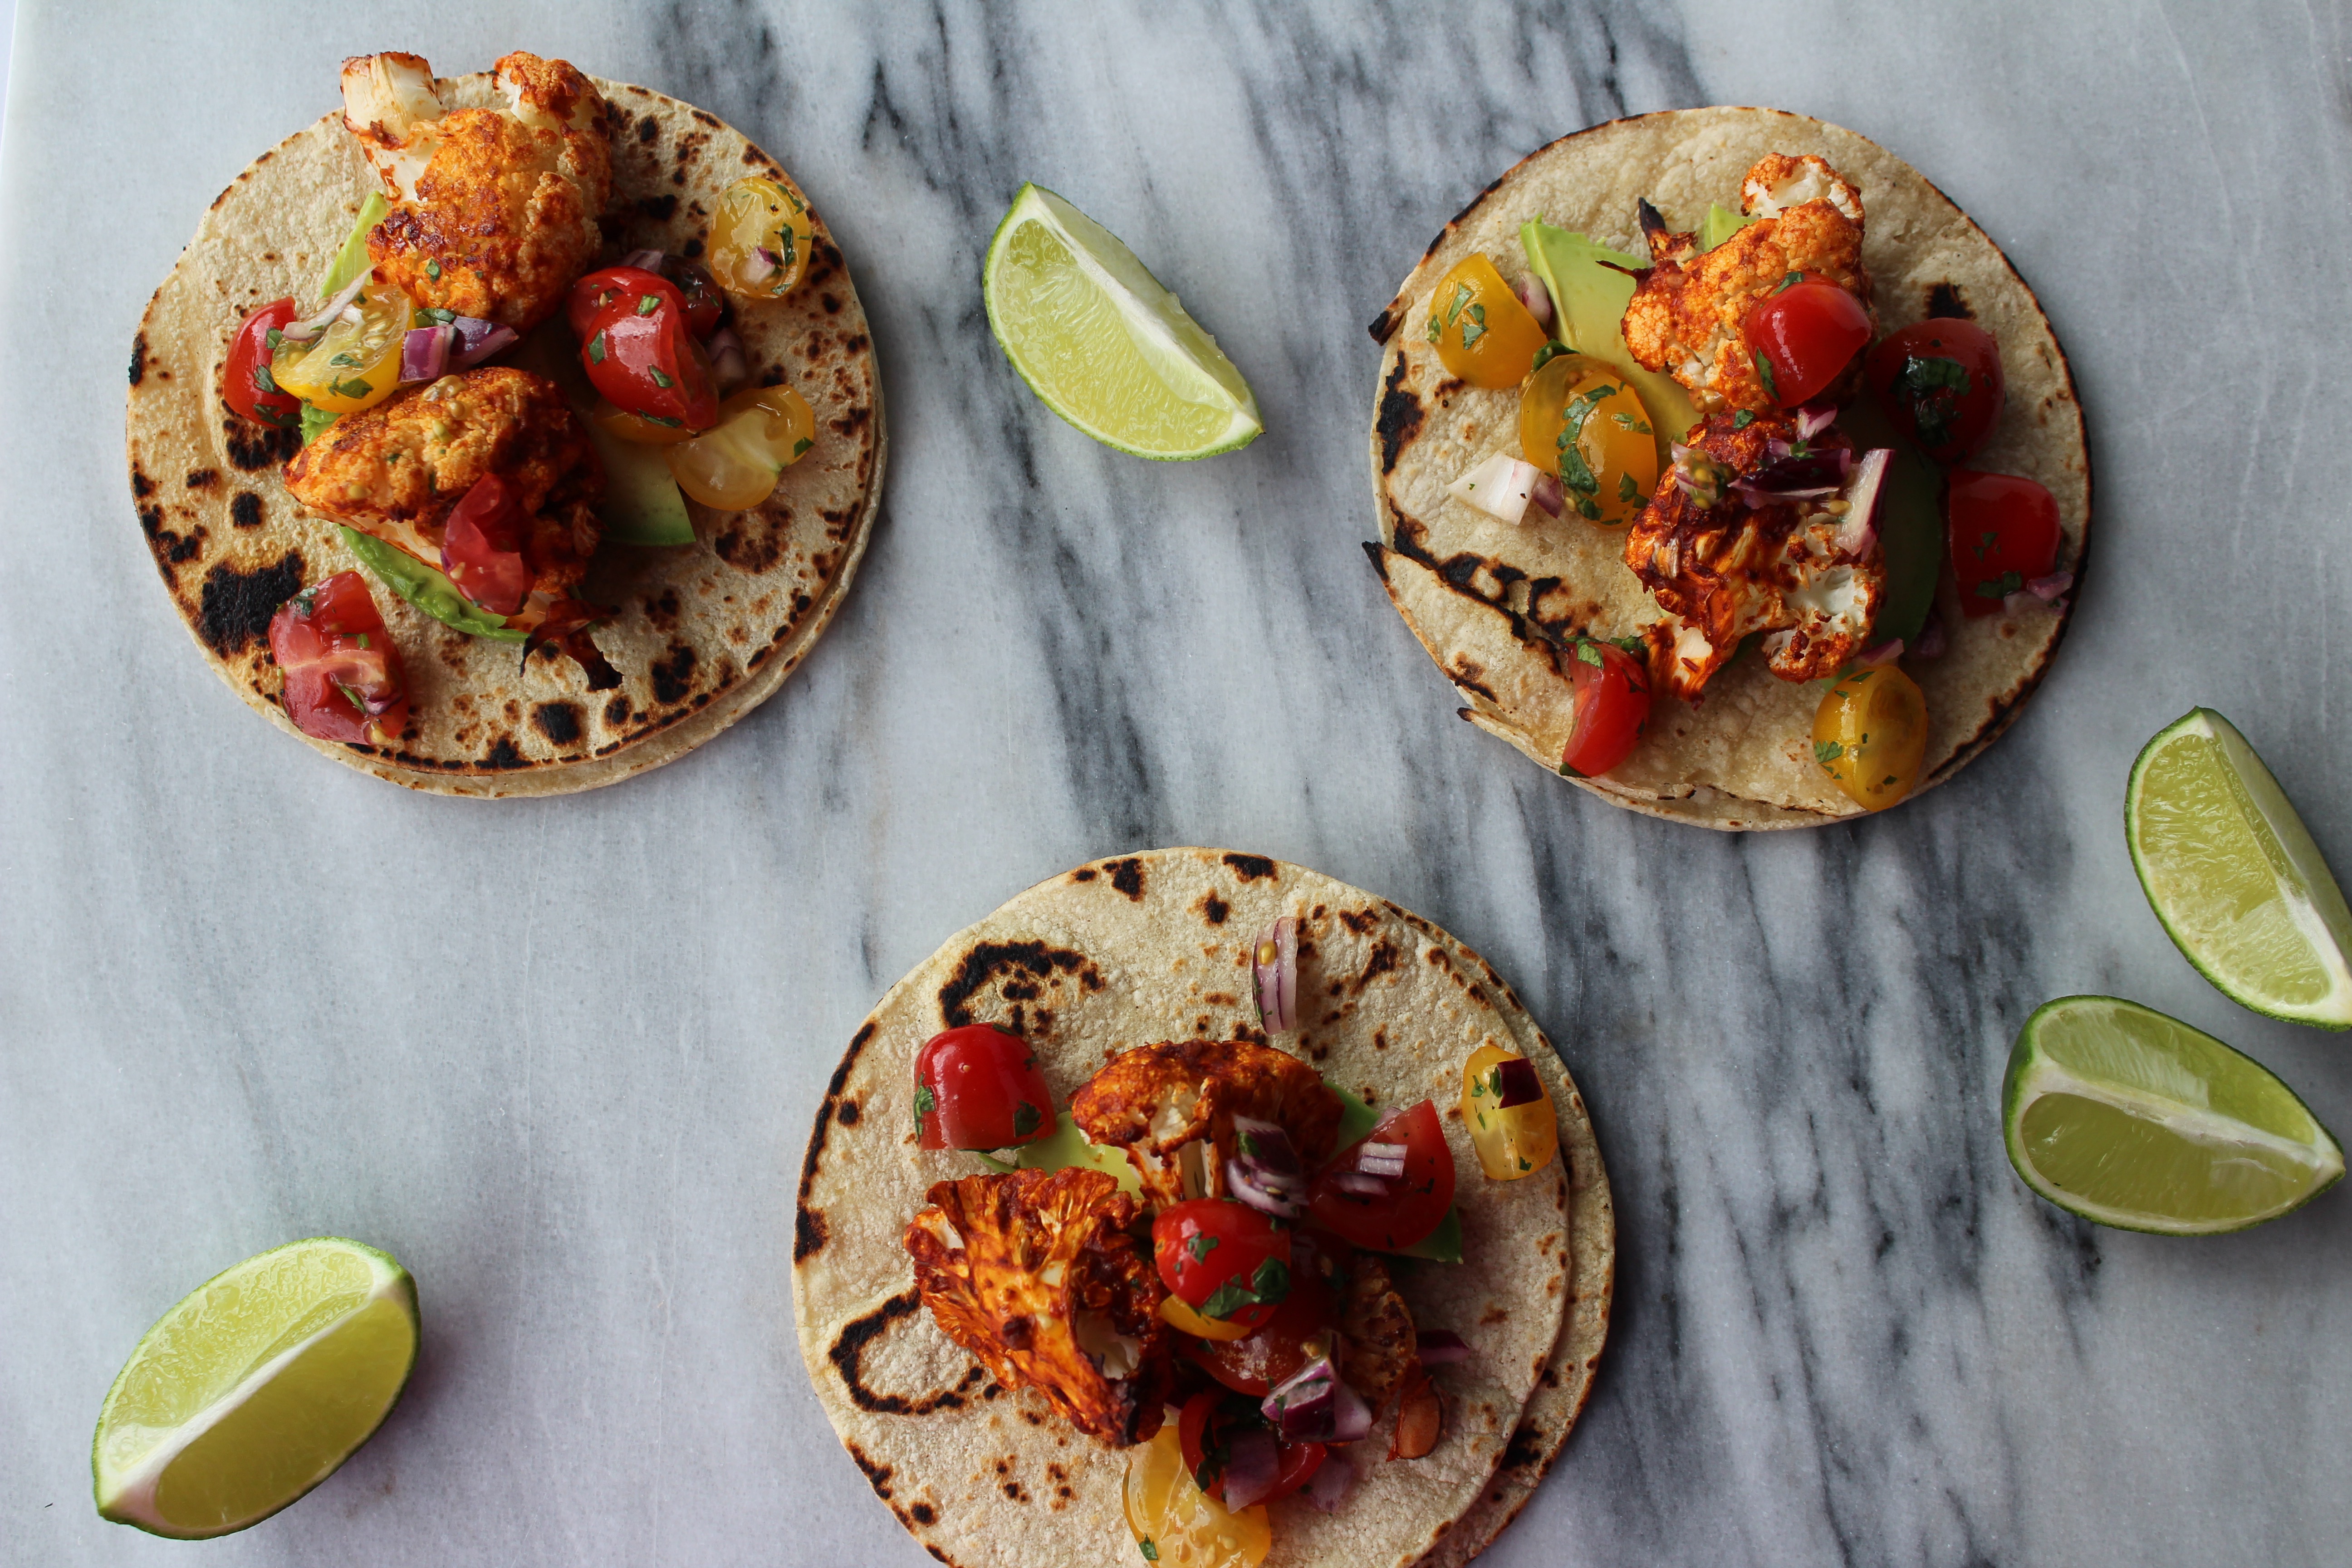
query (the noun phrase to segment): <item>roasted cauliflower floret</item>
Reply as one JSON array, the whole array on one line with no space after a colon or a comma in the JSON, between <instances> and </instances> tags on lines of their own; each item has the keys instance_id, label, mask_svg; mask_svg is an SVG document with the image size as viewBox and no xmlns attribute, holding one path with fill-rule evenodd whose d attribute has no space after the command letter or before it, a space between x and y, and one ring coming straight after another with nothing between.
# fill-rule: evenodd
<instances>
[{"instance_id":1,"label":"roasted cauliflower floret","mask_svg":"<svg viewBox=\"0 0 2352 1568\"><path fill-rule=\"evenodd\" d=\"M394 209L368 236L369 253L380 274L422 305L527 330L555 312L571 283L593 262L603 242L598 224L611 187L610 110L594 85L568 63L516 52L498 61L494 77L509 107L444 110L444 89L421 57L394 54L354 58L344 63L345 123L384 182Z\"/></svg>"},{"instance_id":2,"label":"roasted cauliflower floret","mask_svg":"<svg viewBox=\"0 0 2352 1568\"><path fill-rule=\"evenodd\" d=\"M1051 1173L1027 1169L935 1184L904 1235L920 1299L940 1328L1007 1389L1035 1388L1073 1425L1115 1447L1153 1436L1173 1384L1169 1334L1158 1309L1166 1293L1147 1255L1129 1232L1143 1215L1140 1205L1101 1172L1069 1167Z\"/></svg>"},{"instance_id":3,"label":"roasted cauliflower floret","mask_svg":"<svg viewBox=\"0 0 2352 1568\"><path fill-rule=\"evenodd\" d=\"M1418 1361L1418 1333L1409 1309L1394 1288L1392 1276L1377 1254L1359 1250L1349 1258L1337 1331L1336 1361L1340 1376L1378 1415L1387 1406Z\"/></svg>"},{"instance_id":4,"label":"roasted cauliflower floret","mask_svg":"<svg viewBox=\"0 0 2352 1568\"><path fill-rule=\"evenodd\" d=\"M1694 447L1698 457L1681 460L1663 475L1654 496L1629 531L1623 558L1667 615L1643 629L1654 685L1692 701L1750 632L1768 632L1763 647L1774 675L1798 682L1832 676L1866 645L1885 588L1884 558L1874 532L1857 551L1841 538L1845 521L1816 500L1751 505L1731 488L1736 479L1752 475L1795 452L1836 453L1849 445L1832 430L1801 449L1792 418L1775 413L1739 426L1738 416L1720 413L1708 417ZM1688 492L1678 477L1704 468L1720 495L1708 505Z\"/></svg>"},{"instance_id":5,"label":"roasted cauliflower floret","mask_svg":"<svg viewBox=\"0 0 2352 1568\"><path fill-rule=\"evenodd\" d=\"M508 367L484 367L452 374L338 421L298 454L285 471L288 489L306 509L397 544L429 563L436 560L447 515L478 479L494 473L508 480L530 523L523 553L533 573L533 593L560 597L580 581L601 534L593 506L603 491L603 469L586 432L556 386L540 377Z\"/></svg>"},{"instance_id":6,"label":"roasted cauliflower floret","mask_svg":"<svg viewBox=\"0 0 2352 1568\"><path fill-rule=\"evenodd\" d=\"M1862 262L1863 210L1858 192L1820 159L1774 154L1753 166L1743 186L1743 205L1760 218L1702 254L1693 234L1651 234L1653 267L1643 275L1622 317L1622 329L1630 353L1648 369L1666 373L1690 391L1702 414L1728 409L1767 412L1779 405L1762 385L1744 329L1748 308L1778 289L1791 273L1815 272L1843 288L1869 310L1872 285ZM1843 379L1825 395L1833 398L1849 384ZM1860 374L1858 355L1849 377Z\"/></svg>"},{"instance_id":7,"label":"roasted cauliflower floret","mask_svg":"<svg viewBox=\"0 0 2352 1568\"><path fill-rule=\"evenodd\" d=\"M1155 1209L1193 1197L1225 1195L1224 1164L1235 1152L1234 1115L1278 1123L1289 1133L1294 1149L1309 1173L1330 1155L1341 1114L1340 1103L1311 1067L1279 1049L1248 1041L1183 1040L1143 1046L1117 1056L1071 1097L1071 1116L1093 1142L1124 1147Z\"/></svg>"}]
</instances>

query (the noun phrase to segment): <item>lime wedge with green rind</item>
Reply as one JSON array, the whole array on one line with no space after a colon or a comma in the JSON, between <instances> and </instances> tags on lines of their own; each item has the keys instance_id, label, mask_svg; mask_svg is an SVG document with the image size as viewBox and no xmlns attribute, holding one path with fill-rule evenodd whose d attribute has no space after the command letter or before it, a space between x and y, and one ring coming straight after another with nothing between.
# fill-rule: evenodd
<instances>
[{"instance_id":1,"label":"lime wedge with green rind","mask_svg":"<svg viewBox=\"0 0 2352 1568\"><path fill-rule=\"evenodd\" d=\"M2334 1029L2352 1026L2352 911L2318 848L2277 783L2243 736L2219 713L2200 707L2157 734L2139 753L2128 781L2126 816L2127 839L2141 884L2159 921L2190 963L2223 993L2243 1005L2273 1017Z\"/></svg>"},{"instance_id":2,"label":"lime wedge with green rind","mask_svg":"<svg viewBox=\"0 0 2352 1568\"><path fill-rule=\"evenodd\" d=\"M1157 459L1191 459L1238 449L1263 433L1258 409L1246 382L1215 343L1122 242L1059 196L1034 184L1024 184L995 232L983 266L983 297L992 329L1013 366L1053 412L1083 432L1123 451Z\"/></svg>"},{"instance_id":3,"label":"lime wedge with green rind","mask_svg":"<svg viewBox=\"0 0 2352 1568\"><path fill-rule=\"evenodd\" d=\"M395 1259L376 1248L341 1238L319 1237L261 1253L220 1274L173 1306L144 1334L108 1394L91 1446L95 1500L100 1516L163 1536L197 1540L239 1531L285 1508L328 1477L376 1429L396 1401L414 1365L419 1333L415 1283Z\"/></svg>"},{"instance_id":4,"label":"lime wedge with green rind","mask_svg":"<svg viewBox=\"0 0 2352 1568\"><path fill-rule=\"evenodd\" d=\"M2293 1211L2342 1178L2345 1167L2341 1146L2285 1084L2251 1058L2176 1019L2124 999L2087 995L2061 998L2037 1009L2021 1031L2011 1054L2002 1089L2003 1135L2011 1161L2027 1185L2052 1204L2102 1225L2174 1235L2214 1234L2245 1228Z\"/></svg>"}]
</instances>

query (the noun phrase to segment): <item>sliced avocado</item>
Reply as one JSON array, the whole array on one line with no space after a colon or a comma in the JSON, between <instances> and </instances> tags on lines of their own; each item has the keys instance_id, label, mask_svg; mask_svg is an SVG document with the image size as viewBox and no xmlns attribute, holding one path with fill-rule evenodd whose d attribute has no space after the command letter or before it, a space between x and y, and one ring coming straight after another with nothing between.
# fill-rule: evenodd
<instances>
[{"instance_id":1,"label":"sliced avocado","mask_svg":"<svg viewBox=\"0 0 2352 1568\"><path fill-rule=\"evenodd\" d=\"M696 535L682 495L661 448L620 439L583 415L583 420L604 462L606 479L604 495L596 509L606 539L632 545L661 546L694 543Z\"/></svg>"},{"instance_id":2,"label":"sliced avocado","mask_svg":"<svg viewBox=\"0 0 2352 1568\"><path fill-rule=\"evenodd\" d=\"M366 243L367 234L389 213L389 205L380 194L371 193L362 204L353 227L320 282L321 300L329 301L371 264Z\"/></svg>"},{"instance_id":3,"label":"sliced avocado","mask_svg":"<svg viewBox=\"0 0 2352 1568\"><path fill-rule=\"evenodd\" d=\"M1879 500L1876 525L1885 562L1886 587L1871 640L1876 643L1897 637L1910 643L1917 637L1933 605L1945 550L1942 473L1905 439L1866 391L1838 412L1839 426L1860 450L1883 447L1895 451Z\"/></svg>"},{"instance_id":4,"label":"sliced avocado","mask_svg":"<svg viewBox=\"0 0 2352 1568\"><path fill-rule=\"evenodd\" d=\"M463 595L444 574L393 545L345 525L340 530L347 548L398 595L424 613L462 633L518 644L528 639L528 632L508 626L503 619L479 608Z\"/></svg>"},{"instance_id":5,"label":"sliced avocado","mask_svg":"<svg viewBox=\"0 0 2352 1568\"><path fill-rule=\"evenodd\" d=\"M1717 204L1712 204L1697 231L1697 243L1701 251L1710 250L1757 219L1729 210Z\"/></svg>"},{"instance_id":6,"label":"sliced avocado","mask_svg":"<svg viewBox=\"0 0 2352 1568\"><path fill-rule=\"evenodd\" d=\"M300 430L302 445L307 446L341 416L336 414L319 408L305 401L300 407Z\"/></svg>"},{"instance_id":7,"label":"sliced avocado","mask_svg":"<svg viewBox=\"0 0 2352 1568\"><path fill-rule=\"evenodd\" d=\"M1331 1083L1327 1077L1325 1082L1342 1104L1342 1115L1334 1147L1344 1149L1365 1138L1378 1123L1380 1117L1366 1102L1348 1090Z\"/></svg>"},{"instance_id":8,"label":"sliced avocado","mask_svg":"<svg viewBox=\"0 0 2352 1568\"><path fill-rule=\"evenodd\" d=\"M1521 240L1530 266L1544 281L1554 305L1554 333L1575 351L1604 363L1628 380L1649 412L1662 466L1670 459L1669 447L1698 422L1697 413L1684 389L1666 375L1646 370L1633 359L1622 336L1621 321L1635 289L1635 279L1617 268L1642 269L1647 262L1600 245L1586 237L1531 220L1521 226Z\"/></svg>"},{"instance_id":9,"label":"sliced avocado","mask_svg":"<svg viewBox=\"0 0 2352 1568\"><path fill-rule=\"evenodd\" d=\"M1055 1130L1045 1139L1021 1146L1012 1165L984 1154L980 1157L993 1169L1006 1172L1018 1167L1049 1172L1075 1166L1096 1170L1114 1177L1122 1192L1139 1196L1142 1190L1134 1167L1121 1149L1095 1144L1078 1129L1068 1110L1058 1111Z\"/></svg>"}]
</instances>

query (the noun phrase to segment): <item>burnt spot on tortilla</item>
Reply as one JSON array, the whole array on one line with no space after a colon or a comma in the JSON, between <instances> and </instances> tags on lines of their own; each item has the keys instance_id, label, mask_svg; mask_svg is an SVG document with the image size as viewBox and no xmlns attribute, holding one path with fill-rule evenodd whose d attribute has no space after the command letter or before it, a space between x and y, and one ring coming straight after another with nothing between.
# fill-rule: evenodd
<instances>
[{"instance_id":1,"label":"burnt spot on tortilla","mask_svg":"<svg viewBox=\"0 0 2352 1568\"><path fill-rule=\"evenodd\" d=\"M626 721L631 712L631 706L626 695L615 695L607 701L604 710L604 721L608 727L616 729Z\"/></svg>"},{"instance_id":2,"label":"burnt spot on tortilla","mask_svg":"<svg viewBox=\"0 0 2352 1568\"><path fill-rule=\"evenodd\" d=\"M825 1243L828 1235L823 1215L808 1206L810 1195L827 1141L833 1113L842 1100L845 1081L858 1058L876 1034L878 1026L871 1018L859 1028L827 1084L825 1097L819 1109L798 1188L794 1258L795 1264L816 1253Z\"/></svg>"},{"instance_id":3,"label":"burnt spot on tortilla","mask_svg":"<svg viewBox=\"0 0 2352 1568\"><path fill-rule=\"evenodd\" d=\"M147 362L147 345L143 331L135 335L129 367L129 384L133 387L140 386L144 379Z\"/></svg>"},{"instance_id":4,"label":"burnt spot on tortilla","mask_svg":"<svg viewBox=\"0 0 2352 1568\"><path fill-rule=\"evenodd\" d=\"M1199 907L1204 919L1212 925L1222 925L1230 914L1230 906L1218 897L1213 889L1205 894L1202 902Z\"/></svg>"},{"instance_id":5,"label":"burnt spot on tortilla","mask_svg":"<svg viewBox=\"0 0 2352 1568\"><path fill-rule=\"evenodd\" d=\"M1081 867L1069 873L1069 879L1074 882L1082 884L1096 879L1098 874L1093 867Z\"/></svg>"},{"instance_id":6,"label":"burnt spot on tortilla","mask_svg":"<svg viewBox=\"0 0 2352 1568\"><path fill-rule=\"evenodd\" d=\"M278 468L293 458L301 448L299 431L264 425L233 416L224 421L224 442L230 462L243 472L257 472Z\"/></svg>"},{"instance_id":7,"label":"burnt spot on tortilla","mask_svg":"<svg viewBox=\"0 0 2352 1568\"><path fill-rule=\"evenodd\" d=\"M673 641L669 646L668 658L654 662L649 671L656 700L664 704L673 704L682 701L690 690L697 656L693 647L684 642Z\"/></svg>"},{"instance_id":8,"label":"burnt spot on tortilla","mask_svg":"<svg viewBox=\"0 0 2352 1568\"><path fill-rule=\"evenodd\" d=\"M1408 367L1401 358L1385 383L1374 429L1381 444L1383 475L1393 471L1404 444L1419 433L1425 412L1416 395L1402 385Z\"/></svg>"},{"instance_id":9,"label":"burnt spot on tortilla","mask_svg":"<svg viewBox=\"0 0 2352 1568\"><path fill-rule=\"evenodd\" d=\"M682 254L688 259L699 258L704 249L704 242L698 236L688 240L682 250Z\"/></svg>"},{"instance_id":10,"label":"burnt spot on tortilla","mask_svg":"<svg viewBox=\"0 0 2352 1568\"><path fill-rule=\"evenodd\" d=\"M675 587L666 587L660 594L644 601L644 610L648 621L656 630L667 632L674 630L678 623L681 611L680 602Z\"/></svg>"},{"instance_id":11,"label":"burnt spot on tortilla","mask_svg":"<svg viewBox=\"0 0 2352 1568\"><path fill-rule=\"evenodd\" d=\"M1486 673L1485 667L1465 654L1457 654L1453 663L1444 670L1450 680L1459 688L1493 702L1498 702L1496 692L1482 679Z\"/></svg>"},{"instance_id":12,"label":"burnt spot on tortilla","mask_svg":"<svg viewBox=\"0 0 2352 1568\"><path fill-rule=\"evenodd\" d=\"M218 482L219 476L217 470L211 468L191 469L184 477L185 487L190 489L202 491Z\"/></svg>"},{"instance_id":13,"label":"burnt spot on tortilla","mask_svg":"<svg viewBox=\"0 0 2352 1568\"><path fill-rule=\"evenodd\" d=\"M843 1126L856 1126L860 1120L862 1113L860 1102L854 1099L844 1099L835 1110L835 1118Z\"/></svg>"},{"instance_id":14,"label":"burnt spot on tortilla","mask_svg":"<svg viewBox=\"0 0 2352 1568\"><path fill-rule=\"evenodd\" d=\"M1041 940L977 943L969 949L938 994L941 1016L950 1026L961 1027L975 1021L967 1004L972 997L1002 974L1012 982L1004 987L1009 995L1016 985L1024 989L1024 999L1034 996L1036 988L1020 980L1022 974L1044 982L1058 973L1074 976L1084 989L1098 992L1105 984L1098 969L1082 954L1067 949L1053 948Z\"/></svg>"},{"instance_id":15,"label":"burnt spot on tortilla","mask_svg":"<svg viewBox=\"0 0 2352 1568\"><path fill-rule=\"evenodd\" d=\"M1337 917L1347 929L1358 935L1369 935L1379 924L1379 916L1370 910L1340 910Z\"/></svg>"},{"instance_id":16,"label":"burnt spot on tortilla","mask_svg":"<svg viewBox=\"0 0 2352 1568\"><path fill-rule=\"evenodd\" d=\"M658 124L653 117L649 115L638 121L636 136L641 144L652 142L657 139L659 132Z\"/></svg>"},{"instance_id":17,"label":"burnt spot on tortilla","mask_svg":"<svg viewBox=\"0 0 2352 1568\"><path fill-rule=\"evenodd\" d=\"M927 1526L935 1522L937 1516L936 1510L928 1502L917 1501L910 1506L909 1514L917 1523Z\"/></svg>"},{"instance_id":18,"label":"burnt spot on tortilla","mask_svg":"<svg viewBox=\"0 0 2352 1568\"><path fill-rule=\"evenodd\" d=\"M225 563L215 564L206 574L201 589L197 634L216 655L226 658L267 637L268 624L278 607L301 589L304 563L299 552L289 552L276 563L242 573Z\"/></svg>"},{"instance_id":19,"label":"burnt spot on tortilla","mask_svg":"<svg viewBox=\"0 0 2352 1568\"><path fill-rule=\"evenodd\" d=\"M1950 319L1973 320L1973 313L1958 286L1948 280L1931 284L1927 292L1926 314L1930 319Z\"/></svg>"},{"instance_id":20,"label":"burnt spot on tortilla","mask_svg":"<svg viewBox=\"0 0 2352 1568\"><path fill-rule=\"evenodd\" d=\"M894 1473L892 1468L874 1461L852 1440L848 1440L845 1445L855 1462L866 1478L879 1498L888 1500L893 1495L889 1483Z\"/></svg>"},{"instance_id":21,"label":"burnt spot on tortilla","mask_svg":"<svg viewBox=\"0 0 2352 1568\"><path fill-rule=\"evenodd\" d=\"M848 408L839 416L828 422L831 429L845 437L854 437L871 418L871 408L862 405Z\"/></svg>"},{"instance_id":22,"label":"burnt spot on tortilla","mask_svg":"<svg viewBox=\"0 0 2352 1568\"><path fill-rule=\"evenodd\" d=\"M495 770L509 770L528 767L530 763L509 736L500 736L491 746L484 758L484 767Z\"/></svg>"},{"instance_id":23,"label":"burnt spot on tortilla","mask_svg":"<svg viewBox=\"0 0 2352 1568\"><path fill-rule=\"evenodd\" d=\"M142 470L134 467L131 475L131 488L135 499L144 500L152 495L156 489L154 482L147 478Z\"/></svg>"},{"instance_id":24,"label":"burnt spot on tortilla","mask_svg":"<svg viewBox=\"0 0 2352 1568\"><path fill-rule=\"evenodd\" d=\"M1275 876L1275 863L1270 858L1250 854L1228 853L1223 856L1223 862L1231 868L1245 882Z\"/></svg>"},{"instance_id":25,"label":"burnt spot on tortilla","mask_svg":"<svg viewBox=\"0 0 2352 1568\"><path fill-rule=\"evenodd\" d=\"M942 1409L961 1409L968 1402L968 1395L987 1377L983 1369L973 1364L952 1388L913 1398L874 1391L863 1384L861 1361L865 1349L898 1321L920 1310L919 1293L910 1289L888 1299L872 1311L845 1325L826 1353L855 1404L868 1413L921 1416Z\"/></svg>"},{"instance_id":26,"label":"burnt spot on tortilla","mask_svg":"<svg viewBox=\"0 0 2352 1568\"><path fill-rule=\"evenodd\" d=\"M233 499L229 510L233 525L240 529L259 527L265 520L261 500L257 493L247 490L238 492Z\"/></svg>"},{"instance_id":27,"label":"burnt spot on tortilla","mask_svg":"<svg viewBox=\"0 0 2352 1568\"><path fill-rule=\"evenodd\" d=\"M1369 325L1368 330L1372 340L1377 344L1385 345L1402 316L1393 305L1383 310Z\"/></svg>"},{"instance_id":28,"label":"burnt spot on tortilla","mask_svg":"<svg viewBox=\"0 0 2352 1568\"><path fill-rule=\"evenodd\" d=\"M1545 1457L1543 1450L1544 1435L1531 1425L1522 1424L1515 1429L1499 1463L1499 1468L1508 1469L1543 1463Z\"/></svg>"},{"instance_id":29,"label":"burnt spot on tortilla","mask_svg":"<svg viewBox=\"0 0 2352 1568\"><path fill-rule=\"evenodd\" d=\"M1110 872L1113 887L1133 901L1140 902L1143 897L1144 875L1140 858L1129 858L1107 863L1105 868Z\"/></svg>"},{"instance_id":30,"label":"burnt spot on tortilla","mask_svg":"<svg viewBox=\"0 0 2352 1568\"><path fill-rule=\"evenodd\" d=\"M532 726L551 742L560 747L576 743L582 733L582 715L577 706L568 701L553 701L536 705L532 714Z\"/></svg>"},{"instance_id":31,"label":"burnt spot on tortilla","mask_svg":"<svg viewBox=\"0 0 2352 1568\"><path fill-rule=\"evenodd\" d=\"M679 197L674 193L656 196L640 198L635 205L638 213L647 219L658 222L667 222L675 216Z\"/></svg>"},{"instance_id":32,"label":"burnt spot on tortilla","mask_svg":"<svg viewBox=\"0 0 2352 1568\"><path fill-rule=\"evenodd\" d=\"M1467 221L1487 196L1496 191L1508 175L1507 170L1504 174L1498 174L1451 219L1446 226L1446 232L1451 232ZM1442 233L1438 241L1433 241L1431 248L1434 249L1444 237Z\"/></svg>"}]
</instances>

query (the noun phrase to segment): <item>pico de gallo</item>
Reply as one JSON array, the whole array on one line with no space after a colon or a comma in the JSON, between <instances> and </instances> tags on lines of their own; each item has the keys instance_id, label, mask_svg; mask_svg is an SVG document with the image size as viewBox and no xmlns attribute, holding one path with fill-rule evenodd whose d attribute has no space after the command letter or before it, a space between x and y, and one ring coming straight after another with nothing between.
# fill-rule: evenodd
<instances>
[{"instance_id":1,"label":"pico de gallo","mask_svg":"<svg viewBox=\"0 0 2352 1568\"><path fill-rule=\"evenodd\" d=\"M1937 317L1881 331L1872 281L1862 262L1863 193L1820 157L1773 154L1748 171L1739 214L1714 205L1696 230L1677 233L1646 200L1636 204L1645 258L1532 220L1520 230L1525 273L1507 279L1494 257L1474 252L1441 275L1416 325L1452 377L1478 388L1519 390L1517 440L1473 462L1447 489L1462 503L1516 526L1626 528L1624 558L1662 613L1632 637L1564 637L1551 651L1571 721L1554 765L1570 777L1603 778L1638 752L1655 693L1697 702L1710 679L1752 641L1780 679L1828 682L1814 725L1814 755L1841 792L1869 811L1896 804L1916 785L1927 726L1924 694L1895 664L1939 658L1949 632L1935 590L1965 619L2062 608L2070 587L2055 500L2034 480L1960 467L1991 439L2006 396L2000 346L1990 331L1964 316Z\"/></svg>"},{"instance_id":2,"label":"pico de gallo","mask_svg":"<svg viewBox=\"0 0 2352 1568\"><path fill-rule=\"evenodd\" d=\"M1425 1100L1379 1114L1272 1042L1297 1028L1300 921L1292 915L1270 923L1248 949L1266 1041L1186 1039L1118 1052L1057 1108L1022 1036L997 1024L965 1024L931 1037L916 1054L912 1106L920 1147L972 1151L989 1170L935 1186L905 1233L921 1300L940 1327L1007 1388L1036 1387L1080 1429L1129 1449L1124 1510L1146 1559L1214 1568L1253 1568L1273 1545L1272 1503L1296 1494L1321 1511L1338 1510L1364 1465L1427 1457L1444 1435L1445 1393L1434 1373L1475 1353L1457 1333L1420 1329L1396 1283L1407 1258L1439 1267L1462 1259L1455 1167L1438 1107ZM1558 1159L1558 1113L1540 1073L1524 1056L1487 1044L1464 1062L1461 1113L1487 1180L1523 1180ZM1393 1415L1385 1458L1364 1447L1383 1417Z\"/></svg>"}]
</instances>

